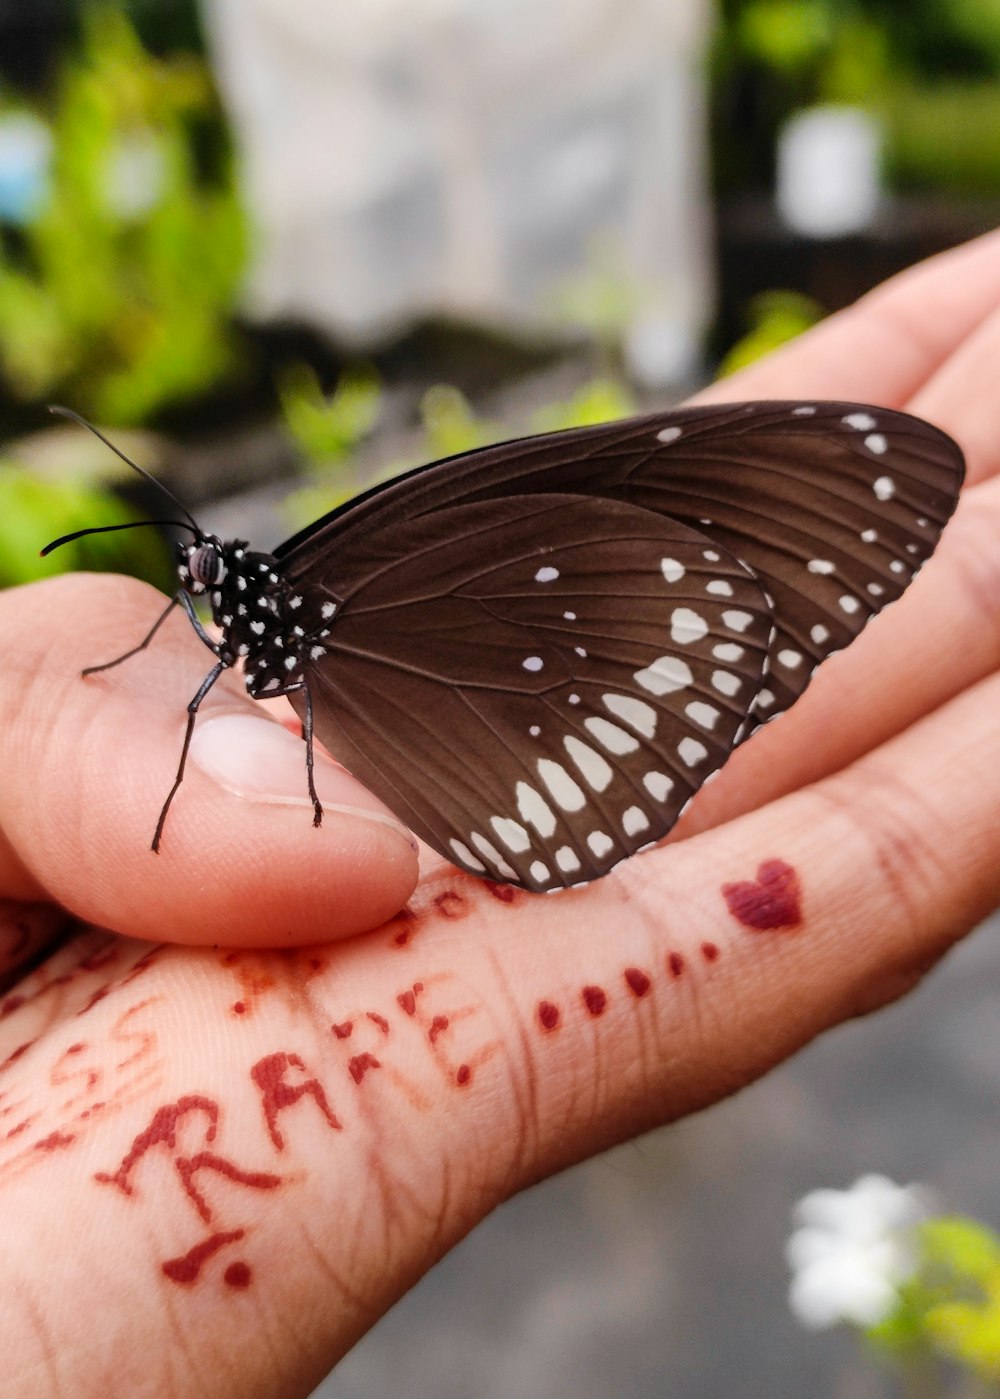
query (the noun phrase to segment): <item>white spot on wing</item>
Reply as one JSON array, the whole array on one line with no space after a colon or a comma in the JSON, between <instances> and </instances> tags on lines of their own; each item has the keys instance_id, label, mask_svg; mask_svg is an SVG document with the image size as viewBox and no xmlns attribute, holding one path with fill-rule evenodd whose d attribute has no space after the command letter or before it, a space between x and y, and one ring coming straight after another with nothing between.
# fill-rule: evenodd
<instances>
[{"instance_id":1,"label":"white spot on wing","mask_svg":"<svg viewBox=\"0 0 1000 1399\"><path fill-rule=\"evenodd\" d=\"M545 838L552 837L556 828L556 817L549 805L540 794L527 784L522 781L517 783L515 793L519 814Z\"/></svg>"},{"instance_id":2,"label":"white spot on wing","mask_svg":"<svg viewBox=\"0 0 1000 1399\"><path fill-rule=\"evenodd\" d=\"M604 693L601 698L606 708L646 738L652 739L656 733L657 715L656 711L652 706L641 700L634 697L612 693Z\"/></svg>"},{"instance_id":3,"label":"white spot on wing","mask_svg":"<svg viewBox=\"0 0 1000 1399\"><path fill-rule=\"evenodd\" d=\"M460 863L478 873L486 874L486 868L461 841L453 838L448 843Z\"/></svg>"},{"instance_id":4,"label":"white spot on wing","mask_svg":"<svg viewBox=\"0 0 1000 1399\"><path fill-rule=\"evenodd\" d=\"M662 443L668 444L678 439L682 434L682 428L676 425L672 425L662 428L656 435L657 440Z\"/></svg>"},{"instance_id":5,"label":"white spot on wing","mask_svg":"<svg viewBox=\"0 0 1000 1399\"><path fill-rule=\"evenodd\" d=\"M847 415L842 419L844 424L859 431L869 431L877 426L876 420L871 414L864 412L855 412Z\"/></svg>"},{"instance_id":6,"label":"white spot on wing","mask_svg":"<svg viewBox=\"0 0 1000 1399\"><path fill-rule=\"evenodd\" d=\"M712 649L713 656L722 661L729 663L737 663L745 653L744 648L736 643L730 642L715 644Z\"/></svg>"},{"instance_id":7,"label":"white spot on wing","mask_svg":"<svg viewBox=\"0 0 1000 1399\"><path fill-rule=\"evenodd\" d=\"M752 614L742 611L729 609L723 612L722 616L725 626L731 630L742 632L746 630L754 620Z\"/></svg>"},{"instance_id":8,"label":"white spot on wing","mask_svg":"<svg viewBox=\"0 0 1000 1399\"><path fill-rule=\"evenodd\" d=\"M793 416L811 416L816 414L816 408L812 405L800 405L792 410Z\"/></svg>"},{"instance_id":9,"label":"white spot on wing","mask_svg":"<svg viewBox=\"0 0 1000 1399\"><path fill-rule=\"evenodd\" d=\"M802 662L802 654L792 648L787 648L780 651L777 658L782 665L789 669L796 669Z\"/></svg>"},{"instance_id":10,"label":"white spot on wing","mask_svg":"<svg viewBox=\"0 0 1000 1399\"><path fill-rule=\"evenodd\" d=\"M671 637L674 642L680 644L688 644L702 639L708 633L708 625L702 617L691 608L675 608L671 616Z\"/></svg>"},{"instance_id":11,"label":"white spot on wing","mask_svg":"<svg viewBox=\"0 0 1000 1399\"><path fill-rule=\"evenodd\" d=\"M704 728L713 729L719 717L719 711L712 706L702 701L693 701L686 706L685 711L690 718Z\"/></svg>"},{"instance_id":12,"label":"white spot on wing","mask_svg":"<svg viewBox=\"0 0 1000 1399\"><path fill-rule=\"evenodd\" d=\"M600 859L614 848L614 841L603 831L592 831L587 838L587 844L595 856Z\"/></svg>"},{"instance_id":13,"label":"white spot on wing","mask_svg":"<svg viewBox=\"0 0 1000 1399\"><path fill-rule=\"evenodd\" d=\"M649 667L634 673L633 677L640 686L652 694L658 697L668 693L673 693L693 683L693 674L686 662L675 656L667 655L657 658Z\"/></svg>"},{"instance_id":14,"label":"white spot on wing","mask_svg":"<svg viewBox=\"0 0 1000 1399\"><path fill-rule=\"evenodd\" d=\"M721 693L731 697L735 695L742 685L742 680L738 677L727 671L719 669L713 672L711 679L712 686Z\"/></svg>"},{"instance_id":15,"label":"white spot on wing","mask_svg":"<svg viewBox=\"0 0 1000 1399\"><path fill-rule=\"evenodd\" d=\"M543 667L543 659L537 656L529 656L524 659L522 663L523 668L530 672L539 672Z\"/></svg>"},{"instance_id":16,"label":"white spot on wing","mask_svg":"<svg viewBox=\"0 0 1000 1399\"><path fill-rule=\"evenodd\" d=\"M887 476L881 476L874 481L873 488L874 493L879 500L885 502L892 498L895 493L896 488L894 480Z\"/></svg>"},{"instance_id":17,"label":"white spot on wing","mask_svg":"<svg viewBox=\"0 0 1000 1399\"><path fill-rule=\"evenodd\" d=\"M677 582L684 577L685 569L683 565L678 561L674 559L665 557L661 559L661 570L665 580L669 583L673 583Z\"/></svg>"},{"instance_id":18,"label":"white spot on wing","mask_svg":"<svg viewBox=\"0 0 1000 1399\"><path fill-rule=\"evenodd\" d=\"M564 746L584 778L594 791L603 792L609 785L614 775L614 770L602 755L574 735L564 737Z\"/></svg>"},{"instance_id":19,"label":"white spot on wing","mask_svg":"<svg viewBox=\"0 0 1000 1399\"><path fill-rule=\"evenodd\" d=\"M718 596L733 597L733 586L726 580L713 580L707 584L706 592Z\"/></svg>"},{"instance_id":20,"label":"white spot on wing","mask_svg":"<svg viewBox=\"0 0 1000 1399\"><path fill-rule=\"evenodd\" d=\"M812 573L826 575L834 573L834 564L830 561L816 558L809 561L807 565L808 571Z\"/></svg>"},{"instance_id":21,"label":"white spot on wing","mask_svg":"<svg viewBox=\"0 0 1000 1399\"><path fill-rule=\"evenodd\" d=\"M545 566L538 569L535 575L535 581L541 583L553 581L559 577L559 570L551 566Z\"/></svg>"},{"instance_id":22,"label":"white spot on wing","mask_svg":"<svg viewBox=\"0 0 1000 1399\"><path fill-rule=\"evenodd\" d=\"M645 812L637 806L631 806L623 813L622 822L623 829L627 835L633 836L649 828L649 819Z\"/></svg>"},{"instance_id":23,"label":"white spot on wing","mask_svg":"<svg viewBox=\"0 0 1000 1399\"><path fill-rule=\"evenodd\" d=\"M574 812L582 809L586 801L583 791L562 765L550 759L538 759L537 766L541 779L558 805L565 811Z\"/></svg>"},{"instance_id":24,"label":"white spot on wing","mask_svg":"<svg viewBox=\"0 0 1000 1399\"><path fill-rule=\"evenodd\" d=\"M585 727L602 746L613 754L622 755L636 751L639 746L639 741L623 729L607 720L596 716L587 718L584 722Z\"/></svg>"},{"instance_id":25,"label":"white spot on wing","mask_svg":"<svg viewBox=\"0 0 1000 1399\"><path fill-rule=\"evenodd\" d=\"M823 624L816 624L811 629L810 635L812 639L817 645L821 645L829 639L830 634L828 629Z\"/></svg>"},{"instance_id":26,"label":"white spot on wing","mask_svg":"<svg viewBox=\"0 0 1000 1399\"><path fill-rule=\"evenodd\" d=\"M649 771L642 777L643 784L652 797L659 802L663 802L669 794L674 785L674 780L667 775L657 771Z\"/></svg>"},{"instance_id":27,"label":"white spot on wing","mask_svg":"<svg viewBox=\"0 0 1000 1399\"><path fill-rule=\"evenodd\" d=\"M689 767L695 766L708 757L708 750L702 743L695 739L686 736L678 745L678 753L682 761Z\"/></svg>"},{"instance_id":28,"label":"white spot on wing","mask_svg":"<svg viewBox=\"0 0 1000 1399\"><path fill-rule=\"evenodd\" d=\"M850 595L844 595L839 600L839 605L844 612L851 615L857 612L860 606L858 599Z\"/></svg>"},{"instance_id":29,"label":"white spot on wing","mask_svg":"<svg viewBox=\"0 0 1000 1399\"><path fill-rule=\"evenodd\" d=\"M560 870L565 873L573 873L579 871L581 867L580 861L576 853L571 847L563 846L556 851L555 859Z\"/></svg>"},{"instance_id":30,"label":"white spot on wing","mask_svg":"<svg viewBox=\"0 0 1000 1399\"><path fill-rule=\"evenodd\" d=\"M530 847L530 839L524 828L518 823L509 818L493 816L491 820L491 824L498 837L508 849L515 853L523 852Z\"/></svg>"},{"instance_id":31,"label":"white spot on wing","mask_svg":"<svg viewBox=\"0 0 1000 1399\"><path fill-rule=\"evenodd\" d=\"M540 860L536 860L530 865L529 872L532 878L538 883L548 882L551 878L551 873L547 866Z\"/></svg>"},{"instance_id":32,"label":"white spot on wing","mask_svg":"<svg viewBox=\"0 0 1000 1399\"><path fill-rule=\"evenodd\" d=\"M869 451L876 455L884 454L888 448L887 438L883 434L877 433L871 433L865 437L864 444Z\"/></svg>"},{"instance_id":33,"label":"white spot on wing","mask_svg":"<svg viewBox=\"0 0 1000 1399\"><path fill-rule=\"evenodd\" d=\"M478 833L471 833L470 840L478 852L498 870L505 878L516 879L516 873L500 853L491 843Z\"/></svg>"}]
</instances>

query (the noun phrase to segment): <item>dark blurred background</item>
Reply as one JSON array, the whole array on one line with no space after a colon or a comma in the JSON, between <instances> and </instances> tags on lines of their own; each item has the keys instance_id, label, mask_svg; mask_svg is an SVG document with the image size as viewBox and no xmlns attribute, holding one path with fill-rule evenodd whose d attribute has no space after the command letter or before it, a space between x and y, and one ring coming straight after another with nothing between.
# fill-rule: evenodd
<instances>
[{"instance_id":1,"label":"dark blurred background","mask_svg":"<svg viewBox=\"0 0 1000 1399\"><path fill-rule=\"evenodd\" d=\"M45 411L56 400L91 418L178 491L208 526L266 547L359 489L402 468L505 435L599 420L674 400L774 347L911 262L994 226L1000 206L1000 0L548 0L375 0L347 7L324 0L0 0L0 586L65 567L120 568L169 587L168 544L145 531L93 538L40 561L38 547L56 534L150 509L149 489L94 440ZM734 1102L565 1175L506 1206L409 1296L325 1383L325 1399L476 1396L884 1396L896 1391L851 1337L802 1334L785 1309L782 1247L790 1204L801 1191L875 1170L932 1183L949 1205L995 1221L997 958L990 937L979 935L909 1004L834 1034Z\"/></svg>"}]
</instances>

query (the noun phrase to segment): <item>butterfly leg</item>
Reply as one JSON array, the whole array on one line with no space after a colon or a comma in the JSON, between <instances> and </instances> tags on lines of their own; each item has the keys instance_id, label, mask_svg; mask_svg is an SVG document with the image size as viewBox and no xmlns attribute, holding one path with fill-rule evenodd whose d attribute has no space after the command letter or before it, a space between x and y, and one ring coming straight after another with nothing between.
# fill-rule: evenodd
<instances>
[{"instance_id":1,"label":"butterfly leg","mask_svg":"<svg viewBox=\"0 0 1000 1399\"><path fill-rule=\"evenodd\" d=\"M303 740L306 745L306 766L308 791L314 807L313 827L319 827L322 822L323 808L315 788L314 777L314 745L313 712L311 693L308 684L304 683L291 688L301 690L305 698L305 715L303 721Z\"/></svg>"},{"instance_id":2,"label":"butterfly leg","mask_svg":"<svg viewBox=\"0 0 1000 1399\"><path fill-rule=\"evenodd\" d=\"M83 677L104 671L115 667L141 652L149 646L162 624L186 594L179 594L170 601L167 607L158 618L143 641L119 657L109 662L86 668L80 673Z\"/></svg>"},{"instance_id":3,"label":"butterfly leg","mask_svg":"<svg viewBox=\"0 0 1000 1399\"><path fill-rule=\"evenodd\" d=\"M206 676L195 695L187 706L188 718L180 759L174 783L161 810L151 845L152 852L157 852L170 805L183 780L186 762L196 717L201 703L226 667L225 662L220 660Z\"/></svg>"}]
</instances>

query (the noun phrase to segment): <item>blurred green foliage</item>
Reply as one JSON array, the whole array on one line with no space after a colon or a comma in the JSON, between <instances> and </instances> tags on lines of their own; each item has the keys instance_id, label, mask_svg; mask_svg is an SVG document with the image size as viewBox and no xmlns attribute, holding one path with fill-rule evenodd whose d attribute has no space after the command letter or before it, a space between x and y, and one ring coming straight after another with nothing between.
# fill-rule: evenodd
<instances>
[{"instance_id":1,"label":"blurred green foliage","mask_svg":"<svg viewBox=\"0 0 1000 1399\"><path fill-rule=\"evenodd\" d=\"M378 421L381 393L375 373L368 367L346 371L330 395L324 395L313 372L300 365L285 375L279 389L286 426L301 452L310 482L289 497L286 508L291 525L300 528L371 486L415 467L518 435L498 422L478 416L463 394L453 385L437 385L427 390L420 402L421 431L415 448L406 460L393 460L361 471L357 454ZM611 377L599 377L585 384L567 400L538 408L520 428L522 433L554 431L612 420L635 411L635 401L625 383Z\"/></svg>"},{"instance_id":2,"label":"blurred green foliage","mask_svg":"<svg viewBox=\"0 0 1000 1399\"><path fill-rule=\"evenodd\" d=\"M886 1355L902 1363L940 1359L950 1361L988 1384L991 1394L1000 1378L1000 1238L986 1226L973 1219L956 1216L942 1216L925 1221L917 1230L918 1267L913 1277L900 1287L900 1303L885 1321L866 1330L867 1338ZM922 1393L937 1393L925 1383Z\"/></svg>"},{"instance_id":3,"label":"blurred green foliage","mask_svg":"<svg viewBox=\"0 0 1000 1399\"><path fill-rule=\"evenodd\" d=\"M145 422L161 408L201 393L237 369L238 357L230 321L245 262L247 236L244 216L228 168L205 173L196 156L198 127L212 118L215 100L207 70L193 57L155 60L144 51L124 14L110 5L85 11L81 51L66 58L50 110L41 112L53 133L51 178L46 198L19 237L8 236L0 247L0 370L10 393L26 401L57 396L97 419L119 425Z\"/></svg>"},{"instance_id":4,"label":"blurred green foliage","mask_svg":"<svg viewBox=\"0 0 1000 1399\"><path fill-rule=\"evenodd\" d=\"M0 588L23 583L75 569L120 572L139 577L161 588L169 586L171 574L170 551L161 537L151 528L88 537L66 545L43 559L39 550L52 539L82 528L123 523L140 517L97 483L83 479L54 482L9 459L0 458Z\"/></svg>"},{"instance_id":5,"label":"blurred green foliage","mask_svg":"<svg viewBox=\"0 0 1000 1399\"><path fill-rule=\"evenodd\" d=\"M280 377L278 386L279 398L286 426L306 462L330 465L343 461L372 432L378 420L381 404L381 387L374 369L366 365L354 366L342 374L331 394L324 394L317 374L311 366L300 363L289 366Z\"/></svg>"},{"instance_id":6,"label":"blurred green foliage","mask_svg":"<svg viewBox=\"0 0 1000 1399\"><path fill-rule=\"evenodd\" d=\"M725 190L770 186L776 135L784 121L798 108L824 102L864 105L882 119L887 172L895 188L947 190L965 196L995 195L1000 167L1000 124L996 85L1000 75L1000 0L721 0L712 64L714 145L717 183Z\"/></svg>"},{"instance_id":7,"label":"blurred green foliage","mask_svg":"<svg viewBox=\"0 0 1000 1399\"><path fill-rule=\"evenodd\" d=\"M823 308L812 298L792 290L771 290L752 298L747 309L748 331L724 356L718 368L717 377L722 378L763 357L781 345L793 339L819 321L824 315Z\"/></svg>"}]
</instances>

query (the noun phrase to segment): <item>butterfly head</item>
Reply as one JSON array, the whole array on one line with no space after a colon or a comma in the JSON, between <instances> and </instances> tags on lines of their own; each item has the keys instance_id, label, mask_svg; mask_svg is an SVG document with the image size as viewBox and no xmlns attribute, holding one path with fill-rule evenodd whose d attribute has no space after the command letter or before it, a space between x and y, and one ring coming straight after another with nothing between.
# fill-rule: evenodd
<instances>
[{"instance_id":1,"label":"butterfly head","mask_svg":"<svg viewBox=\"0 0 1000 1399\"><path fill-rule=\"evenodd\" d=\"M218 536L198 534L191 543L178 545L178 577L182 586L189 594L197 596L222 585L230 570L231 556L238 550L242 553L245 546L240 540L227 545Z\"/></svg>"}]
</instances>

